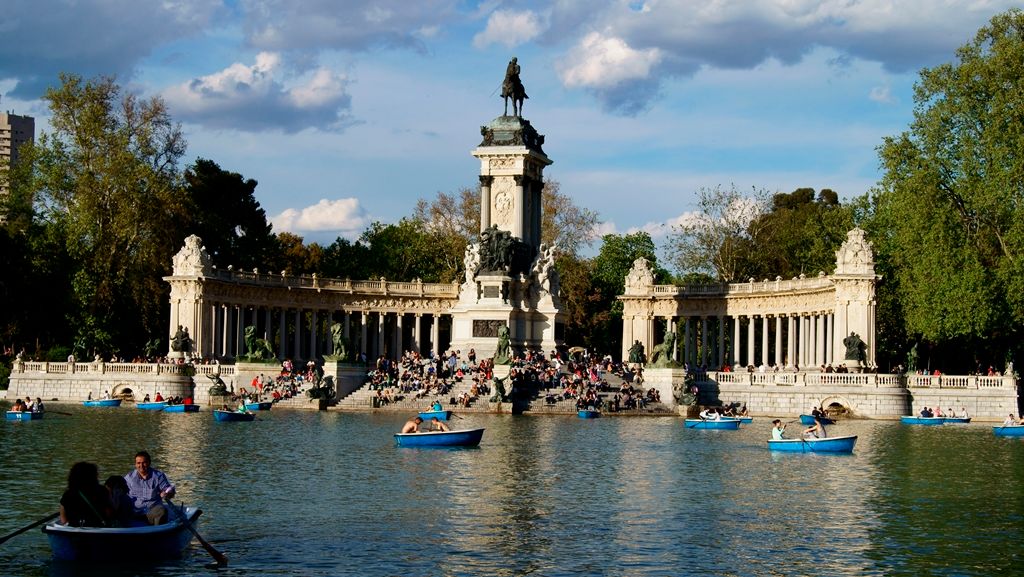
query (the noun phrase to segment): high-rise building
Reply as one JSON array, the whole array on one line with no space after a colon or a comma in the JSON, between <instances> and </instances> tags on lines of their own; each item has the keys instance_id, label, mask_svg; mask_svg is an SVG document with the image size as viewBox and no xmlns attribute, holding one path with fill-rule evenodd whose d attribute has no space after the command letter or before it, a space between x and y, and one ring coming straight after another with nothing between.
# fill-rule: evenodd
<instances>
[{"instance_id":1,"label":"high-rise building","mask_svg":"<svg viewBox=\"0 0 1024 577\"><path fill-rule=\"evenodd\" d=\"M8 166L18 161L18 150L21 145L34 139L34 117L16 115L8 112L0 112L0 170L6 171ZM7 180L5 176L0 178L0 196L8 194ZM0 223L5 220L4 214L0 214Z\"/></svg>"}]
</instances>

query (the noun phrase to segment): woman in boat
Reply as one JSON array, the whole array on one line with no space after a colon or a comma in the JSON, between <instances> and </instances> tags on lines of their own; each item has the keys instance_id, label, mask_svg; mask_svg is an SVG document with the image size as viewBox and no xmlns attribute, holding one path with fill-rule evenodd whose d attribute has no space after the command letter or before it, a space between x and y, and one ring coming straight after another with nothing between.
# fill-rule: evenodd
<instances>
[{"instance_id":1,"label":"woman in boat","mask_svg":"<svg viewBox=\"0 0 1024 577\"><path fill-rule=\"evenodd\" d=\"M132 521L137 518L135 513L133 501L129 495L129 488L126 481L123 476L117 475L112 475L106 479L104 485L107 491L112 507L112 524L117 527L127 527L132 526Z\"/></svg>"},{"instance_id":2,"label":"woman in boat","mask_svg":"<svg viewBox=\"0 0 1024 577\"><path fill-rule=\"evenodd\" d=\"M108 520L112 518L113 512L106 489L98 483L98 468L95 464L87 462L77 462L72 467L69 473L67 487L60 500L60 521L66 525L84 527L100 527L107 526Z\"/></svg>"},{"instance_id":3,"label":"woman in boat","mask_svg":"<svg viewBox=\"0 0 1024 577\"><path fill-rule=\"evenodd\" d=\"M803 434L805 437L810 436L817 438L826 438L826 433L825 428L820 418L816 417L814 425L811 426L804 430Z\"/></svg>"},{"instance_id":4,"label":"woman in boat","mask_svg":"<svg viewBox=\"0 0 1024 577\"><path fill-rule=\"evenodd\" d=\"M40 397L37 397L36 402L33 404L32 411L36 413L45 413L45 408L42 401Z\"/></svg>"},{"instance_id":5,"label":"woman in boat","mask_svg":"<svg viewBox=\"0 0 1024 577\"><path fill-rule=\"evenodd\" d=\"M772 440L782 440L785 438L783 434L785 430L785 426L780 419L776 419L772 421L773 426L772 431Z\"/></svg>"}]
</instances>

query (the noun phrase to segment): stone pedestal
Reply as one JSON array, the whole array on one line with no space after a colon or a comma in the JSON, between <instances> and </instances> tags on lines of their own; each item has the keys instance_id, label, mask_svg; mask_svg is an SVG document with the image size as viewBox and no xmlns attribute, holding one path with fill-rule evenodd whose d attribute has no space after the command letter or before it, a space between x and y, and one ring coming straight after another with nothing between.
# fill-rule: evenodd
<instances>
[{"instance_id":1,"label":"stone pedestal","mask_svg":"<svg viewBox=\"0 0 1024 577\"><path fill-rule=\"evenodd\" d=\"M675 388L681 388L685 386L686 370L683 368L646 368L643 372L643 383L639 386L646 390L654 387L659 393L662 403L672 409L676 409L678 405L674 395Z\"/></svg>"},{"instance_id":2,"label":"stone pedestal","mask_svg":"<svg viewBox=\"0 0 1024 577\"><path fill-rule=\"evenodd\" d=\"M259 392L259 389L252 386L253 379L263 375L265 381L268 377L271 381L279 374L281 365L275 360L264 362L252 362L240 361L235 363L236 373L233 383L227 383L230 390L233 384L233 390L236 394L239 393L241 388L245 388L248 393Z\"/></svg>"},{"instance_id":3,"label":"stone pedestal","mask_svg":"<svg viewBox=\"0 0 1024 577\"><path fill-rule=\"evenodd\" d=\"M850 373L863 373L864 368L861 362L858 360L845 359L844 364Z\"/></svg>"},{"instance_id":4,"label":"stone pedestal","mask_svg":"<svg viewBox=\"0 0 1024 577\"><path fill-rule=\"evenodd\" d=\"M335 390L335 399L343 398L361 387L366 381L366 366L331 360L325 360L323 367L325 379L331 376Z\"/></svg>"}]
</instances>

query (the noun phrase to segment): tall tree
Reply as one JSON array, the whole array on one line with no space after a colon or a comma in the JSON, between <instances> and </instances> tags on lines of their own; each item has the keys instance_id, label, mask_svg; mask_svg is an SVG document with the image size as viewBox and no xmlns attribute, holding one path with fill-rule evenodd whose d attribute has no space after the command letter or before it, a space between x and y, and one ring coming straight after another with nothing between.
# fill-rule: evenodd
<instances>
[{"instance_id":1,"label":"tall tree","mask_svg":"<svg viewBox=\"0 0 1024 577\"><path fill-rule=\"evenodd\" d=\"M908 333L935 343L950 342L950 351L982 347L996 352L1017 340L1024 317L1024 163L1021 154L1024 147L1024 12L1014 9L996 16L978 32L974 40L957 50L957 61L921 71L915 90L915 115L909 131L885 139L879 151L885 173L872 198L875 212L870 225L885 273L894 279L893 296L899 300Z\"/></svg>"},{"instance_id":2,"label":"tall tree","mask_svg":"<svg viewBox=\"0 0 1024 577\"><path fill-rule=\"evenodd\" d=\"M184 172L185 190L190 203L185 233L198 235L218 266L232 265L245 269L259 268L266 269L278 256L280 249L264 210L255 198L256 180L243 178L240 174L224 170L214 161L200 158Z\"/></svg>"},{"instance_id":3,"label":"tall tree","mask_svg":"<svg viewBox=\"0 0 1024 577\"><path fill-rule=\"evenodd\" d=\"M746 265L751 243L756 242L761 230L756 224L766 208L767 194L764 190L753 189L749 196L744 195L733 186L727 189L717 186L699 189L698 209L678 224L674 225L668 239L667 250L671 260L679 274L696 273L708 275L720 281L729 282L741 280L753 273Z\"/></svg>"},{"instance_id":4,"label":"tall tree","mask_svg":"<svg viewBox=\"0 0 1024 577\"><path fill-rule=\"evenodd\" d=\"M60 87L49 89L44 98L50 108L52 132L40 134L23 183L35 198L36 218L60 236L73 263L72 283L75 306L71 321L78 334L77 345L85 349L133 349L152 336L162 336L167 324L163 314L168 290L161 277L169 272L170 257L181 240L179 224L184 220L185 204L182 200L178 162L186 147L180 127L173 122L160 98L143 99L122 91L112 78L102 77L85 81L75 75L63 74Z\"/></svg>"}]
</instances>

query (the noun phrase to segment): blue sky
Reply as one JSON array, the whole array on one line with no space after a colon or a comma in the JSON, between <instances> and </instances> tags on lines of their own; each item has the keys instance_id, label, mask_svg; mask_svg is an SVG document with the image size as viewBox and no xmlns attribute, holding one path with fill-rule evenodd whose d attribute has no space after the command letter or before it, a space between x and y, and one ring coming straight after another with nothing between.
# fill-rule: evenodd
<instances>
[{"instance_id":1,"label":"blue sky","mask_svg":"<svg viewBox=\"0 0 1024 577\"><path fill-rule=\"evenodd\" d=\"M599 213L602 233L647 230L659 241L694 207L698 189L720 185L788 192L798 187L831 188L847 199L865 193L879 178L876 149L883 137L904 131L912 120L914 83L921 68L948 62L988 19L1015 4L993 0L707 0L554 0L550 1L366 0L171 0L159 3L130 0L7 0L0 51L0 108L37 117L37 131L46 129L47 112L39 97L62 70L84 76L111 75L133 92L162 96L188 136L187 164L202 156L260 183L255 194L279 231L288 230L320 243L355 237L372 221L393 222L412 213L416 200L475 185L479 166L469 152L480 142L479 128L503 112L499 89L508 59L518 57L529 98L523 115L546 137L545 150L555 163L545 171L574 201Z\"/></svg>"}]
</instances>

